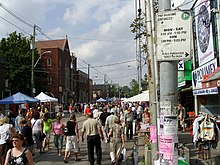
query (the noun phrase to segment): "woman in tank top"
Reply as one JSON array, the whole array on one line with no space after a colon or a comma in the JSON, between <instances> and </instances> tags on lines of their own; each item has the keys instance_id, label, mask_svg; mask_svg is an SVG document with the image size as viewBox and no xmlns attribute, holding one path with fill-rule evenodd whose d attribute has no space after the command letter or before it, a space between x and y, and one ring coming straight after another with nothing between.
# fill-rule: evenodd
<instances>
[{"instance_id":1,"label":"woman in tank top","mask_svg":"<svg viewBox=\"0 0 220 165\"><path fill-rule=\"evenodd\" d=\"M26 148L22 146L24 146L24 136L20 134L15 134L12 136L13 148L8 150L6 158L5 163L4 165L34 165L32 156L31 152Z\"/></svg>"},{"instance_id":2,"label":"woman in tank top","mask_svg":"<svg viewBox=\"0 0 220 165\"><path fill-rule=\"evenodd\" d=\"M75 114L72 114L69 121L67 121L66 126L66 134L65 132L66 138L66 146L64 158L64 163L68 163L67 158L70 157L71 153L71 151L72 147L73 147L75 155L75 160L77 161L81 160L78 157L78 149L79 145L78 147L79 140L78 127L78 123L76 122L76 118Z\"/></svg>"}]
</instances>

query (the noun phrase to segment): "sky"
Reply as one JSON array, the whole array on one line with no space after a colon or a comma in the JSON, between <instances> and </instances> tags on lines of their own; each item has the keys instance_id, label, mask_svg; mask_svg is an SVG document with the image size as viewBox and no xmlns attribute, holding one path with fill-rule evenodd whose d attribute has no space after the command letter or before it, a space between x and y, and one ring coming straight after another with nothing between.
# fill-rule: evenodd
<instances>
[{"instance_id":1,"label":"sky","mask_svg":"<svg viewBox=\"0 0 220 165\"><path fill-rule=\"evenodd\" d=\"M108 83L117 84L121 86L129 85L130 81L133 79L137 79L137 74L136 49L135 34L131 33L131 29L130 26L136 16L135 11L135 0L55 0L51 1L51 0L0 0L0 38L6 37L11 33L15 31L20 32L27 36L33 35L33 25L36 24L46 37L37 30L36 41L52 39L63 39L67 36L71 53L74 53L78 60L78 69L87 73L88 68L88 64L90 64L90 78L97 84L103 84L105 75ZM142 76L147 73L147 67L143 57L142 64ZM20 21L11 15L10 12L14 13L25 21L25 23ZM185 0L189 2L193 0Z\"/></svg>"}]
</instances>

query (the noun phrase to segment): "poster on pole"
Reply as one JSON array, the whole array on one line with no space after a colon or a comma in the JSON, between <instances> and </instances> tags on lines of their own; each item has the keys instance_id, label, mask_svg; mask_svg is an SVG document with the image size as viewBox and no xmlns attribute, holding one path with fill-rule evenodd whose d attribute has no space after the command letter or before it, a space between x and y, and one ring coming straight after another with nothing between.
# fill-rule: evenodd
<instances>
[{"instance_id":1,"label":"poster on pole","mask_svg":"<svg viewBox=\"0 0 220 165\"><path fill-rule=\"evenodd\" d=\"M166 11L158 12L156 16L157 40L157 60L162 61L174 61L186 59L190 59L191 58L192 46L191 33L192 35L192 22L191 13L188 11L182 11L175 10L171 11Z\"/></svg>"},{"instance_id":2,"label":"poster on pole","mask_svg":"<svg viewBox=\"0 0 220 165\"><path fill-rule=\"evenodd\" d=\"M151 143L156 143L157 141L157 133L156 126L150 126L150 139Z\"/></svg>"},{"instance_id":3,"label":"poster on pole","mask_svg":"<svg viewBox=\"0 0 220 165\"><path fill-rule=\"evenodd\" d=\"M163 156L163 160L164 159L172 160L173 158L173 153L174 149L173 144L172 136L160 136L160 143L159 150L160 154L164 155Z\"/></svg>"},{"instance_id":4,"label":"poster on pole","mask_svg":"<svg viewBox=\"0 0 220 165\"><path fill-rule=\"evenodd\" d=\"M178 126L178 122L177 115L165 115L164 118L164 135L171 136L177 136L177 132L178 132L177 130Z\"/></svg>"}]
</instances>

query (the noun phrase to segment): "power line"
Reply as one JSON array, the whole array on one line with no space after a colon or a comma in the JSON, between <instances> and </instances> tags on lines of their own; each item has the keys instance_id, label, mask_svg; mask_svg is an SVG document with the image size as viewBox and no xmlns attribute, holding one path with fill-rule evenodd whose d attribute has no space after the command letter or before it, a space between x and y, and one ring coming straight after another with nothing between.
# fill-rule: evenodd
<instances>
[{"instance_id":1,"label":"power line","mask_svg":"<svg viewBox=\"0 0 220 165\"><path fill-rule=\"evenodd\" d=\"M69 36L68 34L68 38L71 38L81 40L93 41L106 42L112 42L115 43L113 42L118 43L127 43L132 44L135 42L133 41L123 40L119 40L105 39L92 38L78 37L70 34ZM54 35L50 35L51 36L58 37L58 38L63 36Z\"/></svg>"},{"instance_id":2,"label":"power line","mask_svg":"<svg viewBox=\"0 0 220 165\"><path fill-rule=\"evenodd\" d=\"M20 14L18 17L18 14L14 12L10 9L10 10L3 5L4 4L0 3L0 7L1 7L10 14L17 19L28 26L32 28L34 27L34 25L26 21L25 19L21 18Z\"/></svg>"},{"instance_id":3,"label":"power line","mask_svg":"<svg viewBox=\"0 0 220 165\"><path fill-rule=\"evenodd\" d=\"M16 25L6 19L1 16L0 17L0 18L12 25L14 26L23 32L31 36L31 34L30 34Z\"/></svg>"}]
</instances>

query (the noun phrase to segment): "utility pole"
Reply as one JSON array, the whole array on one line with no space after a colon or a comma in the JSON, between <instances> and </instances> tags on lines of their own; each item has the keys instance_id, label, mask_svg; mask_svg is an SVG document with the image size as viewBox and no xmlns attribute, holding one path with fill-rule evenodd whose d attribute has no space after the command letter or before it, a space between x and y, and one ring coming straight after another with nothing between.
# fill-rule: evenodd
<instances>
[{"instance_id":1,"label":"utility pole","mask_svg":"<svg viewBox=\"0 0 220 165\"><path fill-rule=\"evenodd\" d=\"M140 94L142 89L141 88L142 72L142 66L141 62L142 64L141 53L142 55L141 48L141 39L139 36L138 43L139 44L138 51L139 49L138 54L138 58L139 56L138 61L138 91ZM141 8L141 4L140 0L139 1L138 15L139 19L139 27L138 31L139 29L139 35L141 32L141 18L140 20L142 10Z\"/></svg>"},{"instance_id":2,"label":"utility pole","mask_svg":"<svg viewBox=\"0 0 220 165\"><path fill-rule=\"evenodd\" d=\"M106 89L106 74L104 74L104 91L103 89L104 95L102 95L106 97L106 92L107 94Z\"/></svg>"},{"instance_id":3,"label":"utility pole","mask_svg":"<svg viewBox=\"0 0 220 165\"><path fill-rule=\"evenodd\" d=\"M88 104L90 101L90 64L88 64Z\"/></svg>"},{"instance_id":4,"label":"utility pole","mask_svg":"<svg viewBox=\"0 0 220 165\"><path fill-rule=\"evenodd\" d=\"M35 91L34 75L34 63L35 49L35 41L36 29L36 25L34 25L33 31L32 44L31 42L32 57L32 63L31 67L32 65L31 70L31 96L34 97Z\"/></svg>"},{"instance_id":5,"label":"utility pole","mask_svg":"<svg viewBox=\"0 0 220 165\"><path fill-rule=\"evenodd\" d=\"M154 16L152 16L153 12L153 4L152 0L145 0L145 4L146 24L146 30L147 52L147 56L148 72L149 92L149 104L151 115L151 121L150 125L152 129L156 131L157 129L157 94L156 81L155 74L156 76L155 69L155 61L154 56L155 52L154 45L153 41L155 36L153 36L153 29L154 27L152 25L154 21ZM158 159L158 153L157 155L158 147L158 139L155 139L151 141L151 164L156 160ZM145 149L147 148L146 146Z\"/></svg>"},{"instance_id":6,"label":"utility pole","mask_svg":"<svg viewBox=\"0 0 220 165\"><path fill-rule=\"evenodd\" d=\"M170 61L166 60L168 61L161 61L160 64L160 120L161 118L160 123L161 127L163 124L163 131L160 132L160 147L161 147L159 151L161 154L162 148L162 143L172 143L172 150L173 154L169 156L171 156L171 161L166 158L165 159L166 151L163 155L163 161L171 163L173 165L177 165L178 161L178 149L175 147L178 145L177 124L178 121L177 116L177 108L176 110L177 102L177 61ZM165 11L169 11L171 8L171 0L159 0L159 12ZM156 32L159 33L161 32ZM176 128L175 126L176 123Z\"/></svg>"}]
</instances>

